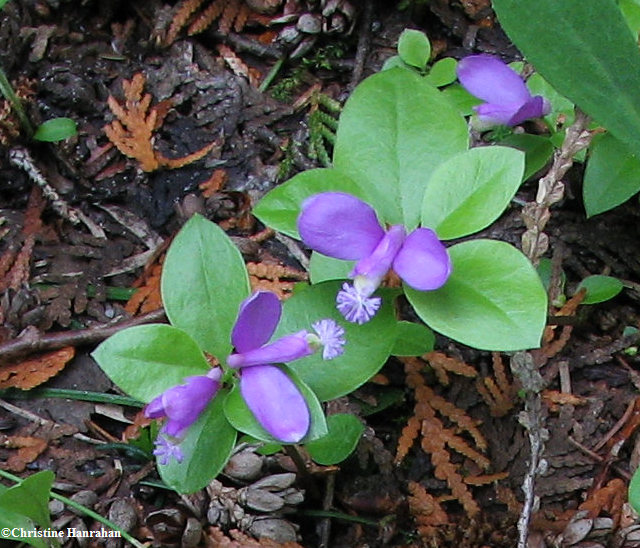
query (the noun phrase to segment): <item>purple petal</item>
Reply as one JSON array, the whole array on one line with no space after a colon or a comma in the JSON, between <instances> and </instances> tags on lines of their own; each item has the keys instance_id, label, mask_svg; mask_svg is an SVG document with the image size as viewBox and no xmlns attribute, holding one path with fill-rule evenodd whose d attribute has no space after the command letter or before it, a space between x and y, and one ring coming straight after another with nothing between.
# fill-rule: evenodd
<instances>
[{"instance_id":1,"label":"purple petal","mask_svg":"<svg viewBox=\"0 0 640 548\"><path fill-rule=\"evenodd\" d=\"M240 387L241 394L247 405L257 420L266 431L278 440L289 443L295 443L301 440L308 432L310 423L310 414L306 401L292 380L278 367L271 365L262 365L241 370Z\"/></svg>"},{"instance_id":2,"label":"purple petal","mask_svg":"<svg viewBox=\"0 0 640 548\"><path fill-rule=\"evenodd\" d=\"M512 117L508 122L508 125L513 126L517 125L529 119L538 118L544 116L550 112L551 106L547 100L541 96L534 96L523 105L521 107Z\"/></svg>"},{"instance_id":3,"label":"purple petal","mask_svg":"<svg viewBox=\"0 0 640 548\"><path fill-rule=\"evenodd\" d=\"M531 95L521 77L506 64L496 57L488 55L475 55L466 57L460 61L457 67L457 75L463 87L471 94L489 103L496 105L521 105L530 99Z\"/></svg>"},{"instance_id":4,"label":"purple petal","mask_svg":"<svg viewBox=\"0 0 640 548\"><path fill-rule=\"evenodd\" d=\"M260 347L270 339L274 332L280 319L282 308L280 301L274 293L266 291L258 291L242 302L231 336L232 343L238 352L243 352Z\"/></svg>"},{"instance_id":5,"label":"purple petal","mask_svg":"<svg viewBox=\"0 0 640 548\"><path fill-rule=\"evenodd\" d=\"M327 192L315 195L304 201L302 205L302 211L298 219L298 229L302 240L310 248L330 257L346 260L357 260L371 254L384 235L384 232L372 207L361 200L349 194L337 192Z\"/></svg>"},{"instance_id":6,"label":"purple petal","mask_svg":"<svg viewBox=\"0 0 640 548\"><path fill-rule=\"evenodd\" d=\"M291 361L314 354L314 350L309 343L307 339L308 331L301 331L295 334L285 336L267 345L242 353L232 354L227 359L228 367L237 368L262 365L273 363L282 363Z\"/></svg>"},{"instance_id":7,"label":"purple petal","mask_svg":"<svg viewBox=\"0 0 640 548\"><path fill-rule=\"evenodd\" d=\"M370 255L358 261L351 273L349 277L363 276L368 279L371 283L372 288L369 295L378 287L383 278L390 268L396 255L400 249L404 241L406 233L404 227L399 224L390 228Z\"/></svg>"},{"instance_id":8,"label":"purple petal","mask_svg":"<svg viewBox=\"0 0 640 548\"><path fill-rule=\"evenodd\" d=\"M498 105L490 103L483 103L483 104L472 107L477 114L480 121L487 125L513 125L512 120L516 115L522 104L511 105L511 104Z\"/></svg>"},{"instance_id":9,"label":"purple petal","mask_svg":"<svg viewBox=\"0 0 640 548\"><path fill-rule=\"evenodd\" d=\"M435 290L445 284L452 271L452 265L447 250L432 230L427 228L418 228L407 237L393 264L394 271L411 287L418 290Z\"/></svg>"},{"instance_id":10,"label":"purple petal","mask_svg":"<svg viewBox=\"0 0 640 548\"><path fill-rule=\"evenodd\" d=\"M219 383L205 375L185 378L185 384L171 388L162 394L162 401L166 415L168 419L163 429L168 434L174 437L179 437L199 416L206 407L219 388Z\"/></svg>"},{"instance_id":11,"label":"purple petal","mask_svg":"<svg viewBox=\"0 0 640 548\"><path fill-rule=\"evenodd\" d=\"M162 401L162 394L152 400L146 407L144 411L145 417L152 419L160 418L166 416L166 415Z\"/></svg>"}]
</instances>

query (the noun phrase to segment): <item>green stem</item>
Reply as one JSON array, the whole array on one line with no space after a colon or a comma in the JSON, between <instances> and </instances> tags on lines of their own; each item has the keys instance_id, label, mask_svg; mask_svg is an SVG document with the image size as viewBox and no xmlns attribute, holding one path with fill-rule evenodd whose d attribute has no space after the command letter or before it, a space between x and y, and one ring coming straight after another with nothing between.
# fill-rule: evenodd
<instances>
[{"instance_id":1,"label":"green stem","mask_svg":"<svg viewBox=\"0 0 640 548\"><path fill-rule=\"evenodd\" d=\"M113 530L119 532L123 538L133 545L136 548L145 548L145 545L141 543L128 533L109 520L101 516L92 510L68 498L53 492L50 492L50 497L60 501L66 505L82 513L87 516L92 518ZM22 479L1 469L0 470L0 476L10 480L18 484L22 484Z\"/></svg>"},{"instance_id":2,"label":"green stem","mask_svg":"<svg viewBox=\"0 0 640 548\"><path fill-rule=\"evenodd\" d=\"M0 398L11 399L53 398L57 398L113 404L139 408L144 407L145 403L139 401L133 398L119 395L88 391L67 389L46 388L38 389L31 389L27 391L10 388L8 389L0 389Z\"/></svg>"},{"instance_id":3,"label":"green stem","mask_svg":"<svg viewBox=\"0 0 640 548\"><path fill-rule=\"evenodd\" d=\"M15 93L11 84L2 68L0 68L0 93L8 100L19 119L22 126L30 139L34 132L31 124L29 121L25 111L19 98Z\"/></svg>"},{"instance_id":4,"label":"green stem","mask_svg":"<svg viewBox=\"0 0 640 548\"><path fill-rule=\"evenodd\" d=\"M285 56L277 60L269 72L261 83L258 89L261 92L265 92L277 75L282 67L287 57Z\"/></svg>"}]
</instances>

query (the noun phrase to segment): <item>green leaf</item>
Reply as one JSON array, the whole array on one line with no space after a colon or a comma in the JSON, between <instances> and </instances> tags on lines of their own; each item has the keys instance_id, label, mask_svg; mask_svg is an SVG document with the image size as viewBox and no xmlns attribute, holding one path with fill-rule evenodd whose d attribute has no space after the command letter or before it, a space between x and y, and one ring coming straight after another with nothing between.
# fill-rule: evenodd
<instances>
[{"instance_id":1,"label":"green leaf","mask_svg":"<svg viewBox=\"0 0 640 548\"><path fill-rule=\"evenodd\" d=\"M584 288L587 290L585 297L581 304L593 304L603 302L612 299L621 292L624 286L620 280L613 277L601 275L593 275L587 277L582 280L576 290L576 292Z\"/></svg>"},{"instance_id":2,"label":"green leaf","mask_svg":"<svg viewBox=\"0 0 640 548\"><path fill-rule=\"evenodd\" d=\"M583 196L586 212L588 217L604 212L626 201L640 190L640 158L635 154L623 143L610 134L606 134L593 142L584 177L583 190Z\"/></svg>"},{"instance_id":3,"label":"green leaf","mask_svg":"<svg viewBox=\"0 0 640 548\"><path fill-rule=\"evenodd\" d=\"M186 437L180 444L185 458L181 464L173 459L166 465L158 465L158 469L162 478L166 484L181 493L191 493L203 488L222 471L228 460L235 445L236 437L236 430L230 425L225 416L223 407L228 391L222 388L196 422L189 427Z\"/></svg>"},{"instance_id":4,"label":"green leaf","mask_svg":"<svg viewBox=\"0 0 640 548\"><path fill-rule=\"evenodd\" d=\"M128 394L142 401L148 402L167 389L184 382L186 376L207 374L210 367L197 343L185 332L175 327L162 324L149 324L132 327L119 332L110 337L98 346L92 355L111 380Z\"/></svg>"},{"instance_id":5,"label":"green leaf","mask_svg":"<svg viewBox=\"0 0 640 548\"><path fill-rule=\"evenodd\" d=\"M353 324L346 321L335 308L336 295L341 288L342 282L325 282L310 287L299 293L295 294L284 303L282 318L274 338L305 329L310 331L312 323L325 318L332 318L345 329L346 344L344 348L344 354L330 361L323 360L320 352L308 357L289 363L289 365L316 394L321 401L331 400L351 392L375 375L387 360L396 337L397 322L394 315L392 299L388 293L379 290L377 294L383 296L383 305L371 321L362 325Z\"/></svg>"},{"instance_id":6,"label":"green leaf","mask_svg":"<svg viewBox=\"0 0 640 548\"><path fill-rule=\"evenodd\" d=\"M628 495L629 503L636 512L640 512L640 466L635 471L630 482L628 490Z\"/></svg>"},{"instance_id":7,"label":"green leaf","mask_svg":"<svg viewBox=\"0 0 640 548\"><path fill-rule=\"evenodd\" d=\"M457 341L472 347L485 350L510 351L538 347L546 321L547 298L538 274L525 256L513 246L504 242L480 239L464 242L450 247L449 251L453 264L453 273L445 285L437 291L424 292L405 287L405 294L422 320L435 330Z\"/></svg>"},{"instance_id":8,"label":"green leaf","mask_svg":"<svg viewBox=\"0 0 640 548\"><path fill-rule=\"evenodd\" d=\"M473 106L481 105L482 101L469 93L460 84L454 84L447 87L442 91L443 94L458 111L463 116L471 116L474 112Z\"/></svg>"},{"instance_id":9,"label":"green leaf","mask_svg":"<svg viewBox=\"0 0 640 548\"><path fill-rule=\"evenodd\" d=\"M527 81L527 86L533 95L542 95L551 105L551 112L544 117L554 128L557 124L559 115L563 115L563 126L566 127L572 124L575 118L574 105L570 100L560 94L538 73L534 73Z\"/></svg>"},{"instance_id":10,"label":"green leaf","mask_svg":"<svg viewBox=\"0 0 640 548\"><path fill-rule=\"evenodd\" d=\"M450 84L457 79L456 69L458 62L457 60L451 57L446 57L436 62L431 68L428 74L426 75L425 80L432 85L438 87L442 87Z\"/></svg>"},{"instance_id":11,"label":"green leaf","mask_svg":"<svg viewBox=\"0 0 640 548\"><path fill-rule=\"evenodd\" d=\"M431 51L431 46L427 36L422 32L417 30L407 29L400 34L398 45L398 52L401 59L407 64L421 70L425 69L430 57Z\"/></svg>"},{"instance_id":12,"label":"green leaf","mask_svg":"<svg viewBox=\"0 0 640 548\"><path fill-rule=\"evenodd\" d=\"M512 134L501 141L501 144L523 151L525 154L525 168L523 180L527 180L538 172L548 163L552 156L554 151L554 147L549 138L544 136L528 134Z\"/></svg>"},{"instance_id":13,"label":"green leaf","mask_svg":"<svg viewBox=\"0 0 640 548\"><path fill-rule=\"evenodd\" d=\"M272 443L284 443L272 436L260 425L242 397L238 382L225 399L224 406L224 412L228 420L236 429L261 441ZM279 365L289 376L300 390L308 405L311 417L310 430L300 443L305 443L325 436L327 432L327 426L325 416L321 405L313 391L296 375L292 368L284 365Z\"/></svg>"},{"instance_id":14,"label":"green leaf","mask_svg":"<svg viewBox=\"0 0 640 548\"><path fill-rule=\"evenodd\" d=\"M422 324L405 321L398 321L397 336L390 354L397 356L419 356L433 350L435 342L435 336L432 330Z\"/></svg>"},{"instance_id":15,"label":"green leaf","mask_svg":"<svg viewBox=\"0 0 640 548\"><path fill-rule=\"evenodd\" d=\"M354 266L356 261L346 261L329 257L314 251L311 256L309 268L311 283L316 284L324 281L333 280L343 280L347 279Z\"/></svg>"},{"instance_id":16,"label":"green leaf","mask_svg":"<svg viewBox=\"0 0 640 548\"><path fill-rule=\"evenodd\" d=\"M278 231L294 238L298 239L297 222L302 202L307 198L318 193L332 191L339 191L358 196L362 194L357 185L346 176L336 169L312 169L298 174L288 181L272 190L263 197L253 210L253 214L266 225Z\"/></svg>"},{"instance_id":17,"label":"green leaf","mask_svg":"<svg viewBox=\"0 0 640 548\"><path fill-rule=\"evenodd\" d=\"M546 292L548 293L551 281L553 266L551 259L543 257L540 260L536 269ZM561 291L564 291L566 280L566 275L564 271L560 271L560 287Z\"/></svg>"},{"instance_id":18,"label":"green leaf","mask_svg":"<svg viewBox=\"0 0 640 548\"><path fill-rule=\"evenodd\" d=\"M164 263L161 282L162 298L167 316L173 325L186 331L198 344L201 348L223 361L232 350L230 335L236 320L240 304L250 293L247 271L240 252L220 228L200 215L194 215L183 227L175 238L169 249Z\"/></svg>"},{"instance_id":19,"label":"green leaf","mask_svg":"<svg viewBox=\"0 0 640 548\"><path fill-rule=\"evenodd\" d=\"M404 63L399 55L394 55L394 56L387 58L384 62L382 66L381 71L390 70L388 69L399 67L397 68L401 68L408 69L409 67ZM413 70L415 69L410 69Z\"/></svg>"},{"instance_id":20,"label":"green leaf","mask_svg":"<svg viewBox=\"0 0 640 548\"><path fill-rule=\"evenodd\" d=\"M632 147L634 151L639 151L640 135L640 57L637 41L631 34L619 8L613 0L494 0L493 5L503 28L517 47L555 89L608 129L620 140ZM562 42L561 47L557 44L560 36Z\"/></svg>"},{"instance_id":21,"label":"green leaf","mask_svg":"<svg viewBox=\"0 0 640 548\"><path fill-rule=\"evenodd\" d=\"M630 29L635 37L637 37L640 30L640 0L619 0L618 4Z\"/></svg>"},{"instance_id":22,"label":"green leaf","mask_svg":"<svg viewBox=\"0 0 640 548\"><path fill-rule=\"evenodd\" d=\"M50 119L39 126L33 136L34 140L46 142L55 142L63 140L73 136L77 134L77 126L75 121L70 118L64 117L60 117L58 118Z\"/></svg>"},{"instance_id":23,"label":"green leaf","mask_svg":"<svg viewBox=\"0 0 640 548\"><path fill-rule=\"evenodd\" d=\"M355 416L347 414L334 414L327 417L328 434L321 438L306 444L305 446L312 459L319 464L324 465L332 465L343 461L354 451L364 430L364 426Z\"/></svg>"},{"instance_id":24,"label":"green leaf","mask_svg":"<svg viewBox=\"0 0 640 548\"><path fill-rule=\"evenodd\" d=\"M521 183L524 170L524 154L520 151L507 147L494 146L475 148L456 155L442 163L434 172L431 177L424 195L422 210L422 225L434 229L440 238L445 240L461 237L478 231L486 227L502 214Z\"/></svg>"},{"instance_id":25,"label":"green leaf","mask_svg":"<svg viewBox=\"0 0 640 548\"><path fill-rule=\"evenodd\" d=\"M31 531L36 530L37 526L34 522L23 515L14 511L10 505L6 506L0 502L0 530L8 529L12 530L15 529L27 531ZM17 536L0 534L0 545L13 545L13 542L21 541L35 548L49 548L52 546L59 546L59 544L55 544L53 538L50 543L46 542L44 538L30 537L19 535ZM12 544L5 544L10 542Z\"/></svg>"},{"instance_id":26,"label":"green leaf","mask_svg":"<svg viewBox=\"0 0 640 548\"><path fill-rule=\"evenodd\" d=\"M0 494L0 506L27 517L42 528L48 528L50 525L50 516L48 506L51 488L55 477L54 473L50 471L41 471L26 478L19 484L11 487Z\"/></svg>"},{"instance_id":27,"label":"green leaf","mask_svg":"<svg viewBox=\"0 0 640 548\"><path fill-rule=\"evenodd\" d=\"M4 7L9 0L0 0L0 10Z\"/></svg>"},{"instance_id":28,"label":"green leaf","mask_svg":"<svg viewBox=\"0 0 640 548\"><path fill-rule=\"evenodd\" d=\"M441 93L412 71L395 68L373 75L359 84L345 105L340 120L334 152L334 166L360 186L367 202L374 207L383 221L393 224L404 224L409 231L419 225L420 205L426 183L437 165L468 146L468 132L465 120Z\"/></svg>"}]
</instances>

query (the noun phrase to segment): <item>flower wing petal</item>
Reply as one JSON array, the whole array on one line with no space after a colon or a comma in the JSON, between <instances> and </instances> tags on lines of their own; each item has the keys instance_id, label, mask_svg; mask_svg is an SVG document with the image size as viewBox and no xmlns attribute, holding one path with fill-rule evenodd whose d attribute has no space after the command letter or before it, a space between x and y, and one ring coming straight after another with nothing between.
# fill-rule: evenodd
<instances>
[{"instance_id":1,"label":"flower wing petal","mask_svg":"<svg viewBox=\"0 0 640 548\"><path fill-rule=\"evenodd\" d=\"M371 254L384 235L384 231L380 224L373 208L361 200L349 194L337 192L327 192L314 195L303 202L302 211L298 219L298 228L301 238L308 247L325 255L344 260L358 260Z\"/></svg>"},{"instance_id":2,"label":"flower wing petal","mask_svg":"<svg viewBox=\"0 0 640 548\"><path fill-rule=\"evenodd\" d=\"M257 420L268 433L278 440L288 443L297 443L307 434L310 424L310 413L306 401L293 381L278 367L271 365L262 365L243 369L241 373L240 384L241 395Z\"/></svg>"},{"instance_id":3,"label":"flower wing petal","mask_svg":"<svg viewBox=\"0 0 640 548\"><path fill-rule=\"evenodd\" d=\"M522 105L484 103L483 104L472 107L477 114L479 119L485 126L494 125L516 125L513 121Z\"/></svg>"},{"instance_id":4,"label":"flower wing petal","mask_svg":"<svg viewBox=\"0 0 640 548\"><path fill-rule=\"evenodd\" d=\"M538 118L544 116L550 112L551 106L549 102L541 96L534 96L521 106L515 114L510 119L507 124L511 126L517 125L529 119Z\"/></svg>"},{"instance_id":5,"label":"flower wing petal","mask_svg":"<svg viewBox=\"0 0 640 548\"><path fill-rule=\"evenodd\" d=\"M217 391L220 384L205 375L201 376L194 376L186 378L184 384L173 387L163 393L162 400L164 410L168 419L163 430L168 434L175 437L179 437L185 429L195 422Z\"/></svg>"},{"instance_id":6,"label":"flower wing petal","mask_svg":"<svg viewBox=\"0 0 640 548\"><path fill-rule=\"evenodd\" d=\"M260 347L270 339L274 332L280 319L282 308L280 301L274 293L267 291L258 291L243 301L240 307L237 319L231 335L232 343L238 352L244 352Z\"/></svg>"},{"instance_id":7,"label":"flower wing petal","mask_svg":"<svg viewBox=\"0 0 640 548\"><path fill-rule=\"evenodd\" d=\"M408 235L393 264L393 269L408 285L418 290L434 290L443 286L451 274L452 266L448 252L433 230L426 228L418 228Z\"/></svg>"},{"instance_id":8,"label":"flower wing petal","mask_svg":"<svg viewBox=\"0 0 640 548\"><path fill-rule=\"evenodd\" d=\"M468 92L484 101L498 105L505 104L516 104L521 105L532 97L521 77L505 63L496 57L489 55L472 55L461 60L457 67L457 75L462 85Z\"/></svg>"}]
</instances>

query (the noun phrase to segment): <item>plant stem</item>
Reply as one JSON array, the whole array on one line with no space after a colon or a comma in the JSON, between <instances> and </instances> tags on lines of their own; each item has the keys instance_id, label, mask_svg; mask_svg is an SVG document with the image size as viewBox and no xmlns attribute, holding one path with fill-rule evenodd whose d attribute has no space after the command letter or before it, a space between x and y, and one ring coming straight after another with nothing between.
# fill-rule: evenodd
<instances>
[{"instance_id":1,"label":"plant stem","mask_svg":"<svg viewBox=\"0 0 640 548\"><path fill-rule=\"evenodd\" d=\"M74 400L113 404L139 408L144 407L144 403L130 397L113 394L108 394L97 392L79 390L50 388L32 389L26 391L10 388L8 389L0 389L0 398L9 399L55 398L61 398Z\"/></svg>"},{"instance_id":2,"label":"plant stem","mask_svg":"<svg viewBox=\"0 0 640 548\"><path fill-rule=\"evenodd\" d=\"M50 498L58 500L68 506L77 510L87 516L92 518L113 530L119 532L123 538L133 545L136 548L145 548L145 545L141 543L128 533L109 520L101 516L92 510L68 498L51 491L50 494ZM23 480L19 477L0 469L0 476L10 480L18 484L21 484Z\"/></svg>"},{"instance_id":3,"label":"plant stem","mask_svg":"<svg viewBox=\"0 0 640 548\"><path fill-rule=\"evenodd\" d=\"M34 132L32 125L29 121L25 111L19 98L16 94L3 69L0 67L0 92L11 105L11 106L18 117L23 129L27 134L30 139Z\"/></svg>"}]
</instances>

